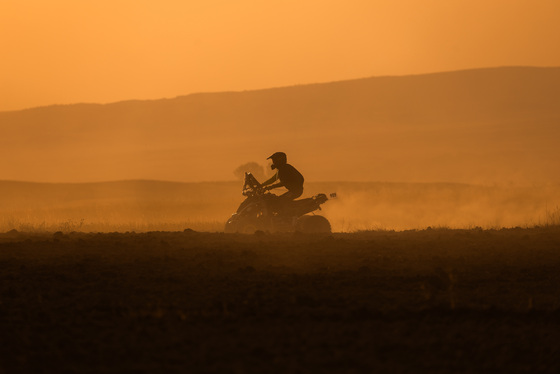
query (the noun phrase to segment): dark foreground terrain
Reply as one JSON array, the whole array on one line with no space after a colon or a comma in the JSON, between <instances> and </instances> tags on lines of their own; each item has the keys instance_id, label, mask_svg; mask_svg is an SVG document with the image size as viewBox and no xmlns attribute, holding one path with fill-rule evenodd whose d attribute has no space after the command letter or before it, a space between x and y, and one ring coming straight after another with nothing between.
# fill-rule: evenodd
<instances>
[{"instance_id":1,"label":"dark foreground terrain","mask_svg":"<svg viewBox=\"0 0 560 374\"><path fill-rule=\"evenodd\" d=\"M432 230L401 232L367 232L321 236L256 234L247 236L215 233L175 232L88 234L84 233L26 234L13 231L0 235L0 373L130 372L276 373L451 372L491 373L498 372L560 372L560 228L496 230Z\"/></svg>"}]
</instances>

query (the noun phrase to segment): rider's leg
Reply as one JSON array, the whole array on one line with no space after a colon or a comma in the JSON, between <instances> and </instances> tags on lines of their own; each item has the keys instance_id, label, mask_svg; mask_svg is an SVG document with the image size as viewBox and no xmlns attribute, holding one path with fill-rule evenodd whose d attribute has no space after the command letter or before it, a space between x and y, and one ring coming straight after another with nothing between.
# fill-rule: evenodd
<instances>
[{"instance_id":1,"label":"rider's leg","mask_svg":"<svg viewBox=\"0 0 560 374\"><path fill-rule=\"evenodd\" d=\"M278 195L277 204L278 210L280 213L283 209L285 207L291 202L295 199L302 195L303 191L303 189L301 190L290 190L279 196Z\"/></svg>"}]
</instances>

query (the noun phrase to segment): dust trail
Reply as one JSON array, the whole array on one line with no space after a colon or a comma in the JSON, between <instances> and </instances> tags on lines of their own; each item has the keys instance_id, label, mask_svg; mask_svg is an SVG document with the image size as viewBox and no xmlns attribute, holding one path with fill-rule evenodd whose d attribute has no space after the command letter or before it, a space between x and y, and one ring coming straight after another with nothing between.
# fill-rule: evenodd
<instances>
[{"instance_id":1,"label":"dust trail","mask_svg":"<svg viewBox=\"0 0 560 374\"><path fill-rule=\"evenodd\" d=\"M470 228L476 227L493 228L560 224L559 214L560 210L560 186L523 187L505 186L477 186L457 184L409 184L379 183L377 184L334 184L329 187L337 189L338 198L325 205L324 213L331 221L333 228L338 231L349 231L378 229L395 230L418 229L429 227Z\"/></svg>"}]
</instances>

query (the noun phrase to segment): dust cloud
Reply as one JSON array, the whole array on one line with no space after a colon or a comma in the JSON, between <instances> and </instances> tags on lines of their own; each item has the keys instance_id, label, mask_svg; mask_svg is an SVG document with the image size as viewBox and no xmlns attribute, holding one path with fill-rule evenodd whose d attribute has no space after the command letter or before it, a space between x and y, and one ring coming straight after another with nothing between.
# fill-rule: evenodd
<instances>
[{"instance_id":1,"label":"dust cloud","mask_svg":"<svg viewBox=\"0 0 560 374\"><path fill-rule=\"evenodd\" d=\"M243 200L240 182L203 183L183 183L148 181L130 181L106 183L64 184L49 184L0 181L0 232L15 230L26 232L47 231L110 232L181 231L187 228L199 231L223 231L225 222ZM337 197L325 203L322 211L315 212L328 218L335 232L352 232L362 230L403 230L433 228L479 228L525 227L560 224L560 185L526 187L516 186L488 186L457 184L384 183L360 183L342 182L318 183L308 182L303 197L309 197L317 193L337 193Z\"/></svg>"},{"instance_id":2,"label":"dust cloud","mask_svg":"<svg viewBox=\"0 0 560 374\"><path fill-rule=\"evenodd\" d=\"M323 214L329 218L335 231L380 230L401 230L433 228L471 229L477 227L485 229L509 227L525 227L560 224L559 214L560 210L560 186L554 185L535 187L503 186L482 186L458 184L343 183L313 185L313 189L337 191L337 198L325 204Z\"/></svg>"}]
</instances>

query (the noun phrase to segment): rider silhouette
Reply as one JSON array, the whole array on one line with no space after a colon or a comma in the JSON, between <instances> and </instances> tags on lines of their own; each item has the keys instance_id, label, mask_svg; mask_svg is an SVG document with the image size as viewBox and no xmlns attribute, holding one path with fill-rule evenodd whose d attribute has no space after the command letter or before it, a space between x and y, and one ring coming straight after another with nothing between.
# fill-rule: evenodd
<instances>
[{"instance_id":1,"label":"rider silhouette","mask_svg":"<svg viewBox=\"0 0 560 374\"><path fill-rule=\"evenodd\" d=\"M300 172L291 165L287 163L287 157L285 153L281 152L277 152L267 158L272 160L271 170L277 169L277 173L273 177L262 183L262 186L268 186L264 190L269 190L281 187L285 187L288 191L278 197L280 205L283 205L288 203L302 195L303 189L304 178ZM272 184L277 181L279 183Z\"/></svg>"}]
</instances>

